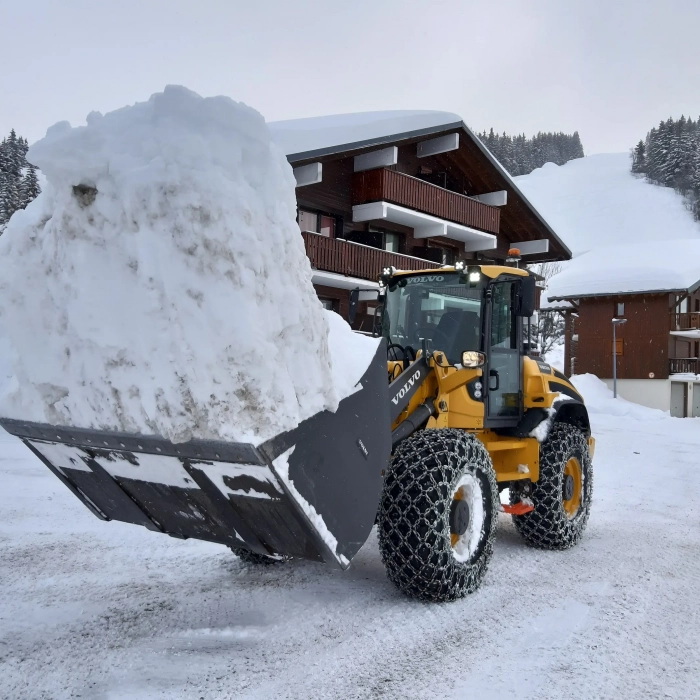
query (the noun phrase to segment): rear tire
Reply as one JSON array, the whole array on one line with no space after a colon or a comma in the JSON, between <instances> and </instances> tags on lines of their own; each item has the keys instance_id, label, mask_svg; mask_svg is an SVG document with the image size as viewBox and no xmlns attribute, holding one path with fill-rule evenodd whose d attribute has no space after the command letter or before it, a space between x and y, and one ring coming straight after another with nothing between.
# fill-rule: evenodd
<instances>
[{"instance_id":1,"label":"rear tire","mask_svg":"<svg viewBox=\"0 0 700 700\"><path fill-rule=\"evenodd\" d=\"M498 489L492 462L483 444L471 434L455 429L430 429L420 431L403 441L396 450L387 473L380 503L378 522L378 537L381 554L389 579L407 596L430 601L451 601L478 589L492 556L498 510Z\"/></svg>"},{"instance_id":2,"label":"rear tire","mask_svg":"<svg viewBox=\"0 0 700 700\"><path fill-rule=\"evenodd\" d=\"M264 566L268 566L282 563L288 560L288 557L276 557L268 555L262 555L242 547L230 546L231 551L243 562L250 565Z\"/></svg>"},{"instance_id":3,"label":"rear tire","mask_svg":"<svg viewBox=\"0 0 700 700\"><path fill-rule=\"evenodd\" d=\"M586 437L580 429L571 425L558 423L554 425L547 438L540 447L540 469L538 482L534 483L531 498L535 509L525 515L513 516L515 527L529 546L562 551L573 546L581 539L589 518L593 492L593 471ZM517 503L521 498L511 489L511 504Z\"/></svg>"}]
</instances>

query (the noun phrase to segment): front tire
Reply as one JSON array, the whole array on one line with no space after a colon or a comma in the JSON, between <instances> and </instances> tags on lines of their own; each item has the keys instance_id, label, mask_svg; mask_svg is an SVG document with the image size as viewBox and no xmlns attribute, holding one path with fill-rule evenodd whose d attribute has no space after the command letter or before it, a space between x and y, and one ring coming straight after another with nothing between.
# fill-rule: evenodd
<instances>
[{"instance_id":1,"label":"front tire","mask_svg":"<svg viewBox=\"0 0 700 700\"><path fill-rule=\"evenodd\" d=\"M498 489L492 462L483 444L471 434L455 429L430 429L420 431L403 441L396 450L387 473L380 503L378 522L378 537L381 554L389 579L407 596L430 601L451 601L478 589L492 556L498 510Z\"/></svg>"},{"instance_id":2,"label":"front tire","mask_svg":"<svg viewBox=\"0 0 700 700\"><path fill-rule=\"evenodd\" d=\"M535 509L527 514L513 517L515 527L526 542L533 547L556 550L568 549L578 543L584 532L589 518L593 492L593 474L587 439L581 430L571 425L559 423L554 425L546 440L541 444L539 480L533 486L531 498ZM521 497L511 489L511 504L518 502Z\"/></svg>"}]
</instances>

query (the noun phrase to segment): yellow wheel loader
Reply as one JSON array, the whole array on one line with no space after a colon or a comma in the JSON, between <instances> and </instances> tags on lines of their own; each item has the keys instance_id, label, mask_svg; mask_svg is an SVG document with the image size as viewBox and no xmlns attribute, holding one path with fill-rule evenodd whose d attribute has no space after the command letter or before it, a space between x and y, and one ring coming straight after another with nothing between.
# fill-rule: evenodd
<instances>
[{"instance_id":1,"label":"yellow wheel loader","mask_svg":"<svg viewBox=\"0 0 700 700\"><path fill-rule=\"evenodd\" d=\"M134 523L177 538L195 538L225 544L247 561L266 562L301 557L346 568L377 525L380 550L389 578L403 592L418 599L442 601L455 599L478 588L491 558L498 512L505 510L528 545L552 549L568 549L580 539L589 517L593 482L591 459L594 445L584 401L565 376L537 358L528 357L531 318L535 307L535 280L527 271L512 267L456 265L422 272L382 271L374 334L382 340L355 393L342 401L336 413L323 412L261 445L197 440L175 445L157 435L140 435L2 419L1 426L18 437L98 518ZM509 489L509 503L501 506L499 491Z\"/></svg>"}]
</instances>

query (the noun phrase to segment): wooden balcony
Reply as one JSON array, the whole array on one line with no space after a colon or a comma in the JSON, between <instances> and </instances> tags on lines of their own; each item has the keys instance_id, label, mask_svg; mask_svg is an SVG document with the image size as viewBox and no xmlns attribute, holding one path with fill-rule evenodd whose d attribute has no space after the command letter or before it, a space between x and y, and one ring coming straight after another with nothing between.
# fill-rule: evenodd
<instances>
[{"instance_id":1,"label":"wooden balcony","mask_svg":"<svg viewBox=\"0 0 700 700\"><path fill-rule=\"evenodd\" d=\"M669 358L669 374L696 374L700 373L700 366L698 358Z\"/></svg>"},{"instance_id":2,"label":"wooden balcony","mask_svg":"<svg viewBox=\"0 0 700 700\"><path fill-rule=\"evenodd\" d=\"M671 331L696 330L700 329L700 312L688 312L684 313L671 313Z\"/></svg>"},{"instance_id":3,"label":"wooden balcony","mask_svg":"<svg viewBox=\"0 0 700 700\"><path fill-rule=\"evenodd\" d=\"M330 238L316 233L308 232L302 232L307 254L311 262L312 267L316 269L368 280L377 281L379 275L384 267L392 266L398 269L410 269L414 270L433 269L440 266L433 262L410 256L389 252L369 246L339 239Z\"/></svg>"},{"instance_id":4,"label":"wooden balcony","mask_svg":"<svg viewBox=\"0 0 700 700\"><path fill-rule=\"evenodd\" d=\"M445 189L408 175L387 169L377 169L364 172L355 173L353 177L353 205L367 204L371 202L384 201L438 217L458 224L498 235L500 222L500 208L487 205L463 195Z\"/></svg>"}]
</instances>

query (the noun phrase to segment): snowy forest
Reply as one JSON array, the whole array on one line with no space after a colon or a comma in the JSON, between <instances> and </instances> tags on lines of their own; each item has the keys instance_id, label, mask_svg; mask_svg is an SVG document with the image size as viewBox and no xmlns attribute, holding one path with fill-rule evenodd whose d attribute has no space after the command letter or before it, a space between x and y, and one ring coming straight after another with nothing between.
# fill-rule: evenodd
<instances>
[{"instance_id":1,"label":"snowy forest","mask_svg":"<svg viewBox=\"0 0 700 700\"><path fill-rule=\"evenodd\" d=\"M632 152L632 172L645 175L650 182L667 187L672 187L687 198L688 204L696 219L700 221L700 119L696 121L682 116L677 120L670 118L666 121L661 121L658 127L650 130L644 140L640 140Z\"/></svg>"},{"instance_id":2,"label":"snowy forest","mask_svg":"<svg viewBox=\"0 0 700 700\"><path fill-rule=\"evenodd\" d=\"M36 168L25 160L28 147L28 142L12 129L9 135L0 142L0 234L14 212L27 206L40 192L40 187L38 182Z\"/></svg>"},{"instance_id":3,"label":"snowy forest","mask_svg":"<svg viewBox=\"0 0 700 700\"><path fill-rule=\"evenodd\" d=\"M548 162L562 165L571 160L584 157L584 150L578 132L571 135L561 133L539 133L531 138L527 138L524 134L512 137L504 132L501 136L490 129L490 131L477 134L480 139L508 172L512 176L526 175Z\"/></svg>"}]
</instances>

